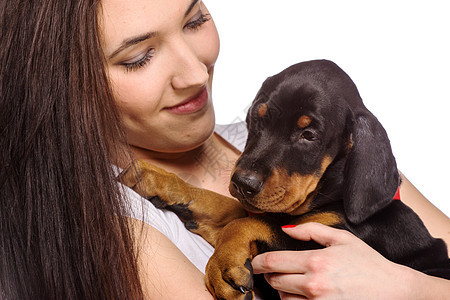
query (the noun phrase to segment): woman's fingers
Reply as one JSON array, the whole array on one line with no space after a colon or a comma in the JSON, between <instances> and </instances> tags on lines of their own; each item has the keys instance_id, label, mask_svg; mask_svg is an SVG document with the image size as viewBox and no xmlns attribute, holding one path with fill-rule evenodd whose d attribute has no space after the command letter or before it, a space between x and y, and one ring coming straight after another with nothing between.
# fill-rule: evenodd
<instances>
[{"instance_id":1,"label":"woman's fingers","mask_svg":"<svg viewBox=\"0 0 450 300\"><path fill-rule=\"evenodd\" d=\"M264 275L266 280L274 289L278 290L280 295L285 297L281 299L307 299L332 294L336 287L333 284L328 277L320 274L309 275L299 274L289 274L269 273Z\"/></svg>"},{"instance_id":2,"label":"woman's fingers","mask_svg":"<svg viewBox=\"0 0 450 300\"><path fill-rule=\"evenodd\" d=\"M308 260L309 251L275 251L273 252L267 252L259 255L254 258L252 262L253 270L254 274L265 273L303 273L307 271L304 262Z\"/></svg>"},{"instance_id":3,"label":"woman's fingers","mask_svg":"<svg viewBox=\"0 0 450 300\"><path fill-rule=\"evenodd\" d=\"M322 256L323 252L318 252L315 250L307 250L303 251L282 251L266 252L255 257L252 262L254 274L265 273L304 273L316 269L318 264L325 264L324 258L317 256ZM282 228L287 234L296 239L307 241L313 240L327 247L333 245L337 245L347 243L351 240L352 236L349 232L333 228L317 223L307 223L291 228Z\"/></svg>"},{"instance_id":4,"label":"woman's fingers","mask_svg":"<svg viewBox=\"0 0 450 300\"><path fill-rule=\"evenodd\" d=\"M327 275L330 271L334 272L333 256L328 255L324 250L312 250L308 251L281 251L269 252L256 256L252 262L254 273L263 273L267 282L276 290L286 293L286 299L304 299L302 298L292 298L296 295L305 295L309 297L323 294L332 288L331 283Z\"/></svg>"},{"instance_id":5,"label":"woman's fingers","mask_svg":"<svg viewBox=\"0 0 450 300\"><path fill-rule=\"evenodd\" d=\"M316 223L307 223L296 226L295 227L283 228L284 232L294 238L299 240L308 241L312 240L326 247L333 245L346 243L354 237L351 233L345 230L338 229L327 226L322 224Z\"/></svg>"},{"instance_id":6,"label":"woman's fingers","mask_svg":"<svg viewBox=\"0 0 450 300\"><path fill-rule=\"evenodd\" d=\"M301 274L286 274L272 273L268 273L264 275L267 282L275 289L285 294L291 294L302 295L306 293L304 293L303 284L305 281L305 275Z\"/></svg>"},{"instance_id":7,"label":"woman's fingers","mask_svg":"<svg viewBox=\"0 0 450 300\"><path fill-rule=\"evenodd\" d=\"M347 231L333 228L317 223L308 223L290 228L283 228L284 231L293 238L305 241L314 241L328 248L319 250L291 251L282 251L266 252L255 257L252 262L254 274L265 273L265 277L267 281L271 286L279 291L282 299L304 299L325 294L334 289L328 277L328 273L336 271L336 251L341 251L343 245L351 245L356 246L359 240L353 235ZM339 263L346 263L342 261Z\"/></svg>"}]
</instances>

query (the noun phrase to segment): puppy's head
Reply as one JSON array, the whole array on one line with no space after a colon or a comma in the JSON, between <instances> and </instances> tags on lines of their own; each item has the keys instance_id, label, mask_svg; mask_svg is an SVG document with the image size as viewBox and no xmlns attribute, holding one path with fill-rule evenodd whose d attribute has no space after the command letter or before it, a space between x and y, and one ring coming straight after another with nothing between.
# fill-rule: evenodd
<instances>
[{"instance_id":1,"label":"puppy's head","mask_svg":"<svg viewBox=\"0 0 450 300\"><path fill-rule=\"evenodd\" d=\"M249 135L245 149L235 167L230 185L230 193L239 199L247 210L257 213L264 212L281 212L295 215L305 213L310 209L311 203L319 188L319 182L330 165L338 158L347 158L345 170L345 184L357 188L361 183L360 176L366 177L365 182L371 187L360 187L368 192L374 192L370 181L374 180L371 163L387 165L379 172L391 174L382 181L390 181L396 170L383 170L395 166L387 137L382 127L364 106L357 90L350 78L338 67L330 61L312 61L295 65L266 80L259 91L247 116L247 124ZM366 196L349 187L344 198L351 197L350 203L344 203L349 215L355 215L353 222L359 222L363 215L368 216L378 208L373 207L366 212L361 212L362 203L353 204L354 197ZM379 160L377 151L387 153L385 158ZM367 153L360 153L369 150L371 145L376 147ZM380 207L387 204L381 202Z\"/></svg>"}]
</instances>

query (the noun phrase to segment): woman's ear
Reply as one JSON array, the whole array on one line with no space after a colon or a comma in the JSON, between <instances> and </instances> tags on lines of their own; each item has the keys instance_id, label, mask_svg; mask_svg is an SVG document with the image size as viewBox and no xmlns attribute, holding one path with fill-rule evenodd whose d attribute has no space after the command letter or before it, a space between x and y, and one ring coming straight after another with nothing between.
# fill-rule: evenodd
<instances>
[{"instance_id":1,"label":"woman's ear","mask_svg":"<svg viewBox=\"0 0 450 300\"><path fill-rule=\"evenodd\" d=\"M377 119L369 111L365 111L354 117L351 129L351 140L344 172L344 181L345 185L344 196L344 207L348 220L352 223L358 224L364 221L371 216L391 203L398 187L399 181L399 176L395 159L393 155L388 137L384 129Z\"/></svg>"}]
</instances>

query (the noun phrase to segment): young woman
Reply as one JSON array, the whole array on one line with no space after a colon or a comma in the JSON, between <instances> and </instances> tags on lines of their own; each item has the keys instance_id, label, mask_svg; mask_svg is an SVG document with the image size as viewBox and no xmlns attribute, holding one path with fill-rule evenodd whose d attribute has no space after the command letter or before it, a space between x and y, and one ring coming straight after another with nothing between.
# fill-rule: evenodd
<instances>
[{"instance_id":1,"label":"young woman","mask_svg":"<svg viewBox=\"0 0 450 300\"><path fill-rule=\"evenodd\" d=\"M195 185L228 195L229 173L240 152L225 139L228 132L215 126L211 86L215 62L219 51L218 33L203 2L196 0L146 0L126 1L116 0L42 1L38 3L11 0L0 3L0 119L2 163L0 175L0 262L0 296L6 299L49 298L136 299L145 297L163 299L211 299L203 281L204 266L212 251L211 247L199 237L186 231L180 221L171 213L158 210L129 190L118 185L115 179L118 169L128 166L131 157L144 159L179 175ZM264 254L254 259L256 272L270 273L267 278L284 298L319 297L355 297L367 287L364 297L391 297L399 293L406 298L409 292L440 293L449 287L449 282L424 275L385 260L354 236L314 224L286 231L299 239L313 239L329 247L313 252L281 252ZM434 235L445 238L448 220L414 192L414 188L407 183L402 189L403 201L414 206ZM384 281L374 281L373 278L387 278L396 289L388 289ZM400 290L398 281L407 286L413 286L415 290ZM358 274L359 284L353 286L351 274ZM314 255L314 259L303 260L305 255ZM336 269L343 270L343 276L336 275ZM427 284L439 287L432 291Z\"/></svg>"}]
</instances>

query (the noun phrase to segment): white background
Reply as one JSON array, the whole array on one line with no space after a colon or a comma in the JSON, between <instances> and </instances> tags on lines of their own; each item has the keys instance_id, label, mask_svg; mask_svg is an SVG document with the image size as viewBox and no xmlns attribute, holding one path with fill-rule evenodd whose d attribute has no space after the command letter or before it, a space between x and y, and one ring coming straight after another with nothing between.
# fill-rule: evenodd
<instances>
[{"instance_id":1,"label":"white background","mask_svg":"<svg viewBox=\"0 0 450 300\"><path fill-rule=\"evenodd\" d=\"M355 82L366 105L377 117L388 132L399 168L426 197L450 217L450 196L448 191L450 183L449 136L450 90L450 12L448 1L404 1L398 0L384 1L371 1L271 0L204 0L216 23L221 39L221 53L215 69L213 94L218 124L225 124L245 119L246 111L264 79L297 62L324 58L335 61Z\"/></svg>"}]
</instances>

